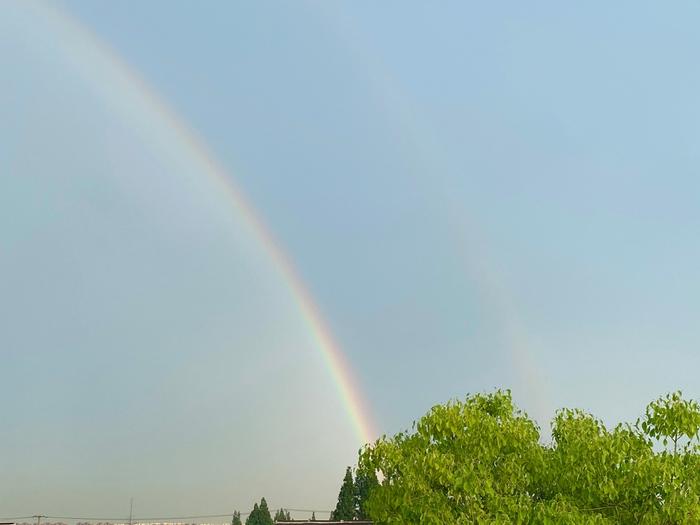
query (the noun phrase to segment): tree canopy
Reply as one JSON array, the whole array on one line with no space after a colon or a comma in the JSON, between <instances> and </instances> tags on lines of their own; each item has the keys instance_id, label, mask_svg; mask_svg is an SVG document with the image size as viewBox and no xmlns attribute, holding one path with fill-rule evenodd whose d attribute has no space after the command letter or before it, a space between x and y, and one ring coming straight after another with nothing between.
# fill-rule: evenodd
<instances>
[{"instance_id":1,"label":"tree canopy","mask_svg":"<svg viewBox=\"0 0 700 525\"><path fill-rule=\"evenodd\" d=\"M460 524L560 523L567 524L700 524L700 468L698 440L700 425L700 407L677 392L650 403L644 416L634 424L620 424L611 430L592 415L579 410L559 410L552 423L552 442L545 445L540 441L540 429L528 416L515 407L509 391L497 391L491 394L479 394L434 407L408 431L381 439L361 450L357 475L378 476L381 481L371 487L365 509L377 524L420 523L425 525Z\"/></svg>"},{"instance_id":2,"label":"tree canopy","mask_svg":"<svg viewBox=\"0 0 700 525\"><path fill-rule=\"evenodd\" d=\"M275 514L274 519L274 523L280 522L291 521L291 515L288 510L287 512L285 509L278 509Z\"/></svg>"},{"instance_id":3,"label":"tree canopy","mask_svg":"<svg viewBox=\"0 0 700 525\"><path fill-rule=\"evenodd\" d=\"M330 519L348 521L357 519L362 520L370 519L367 510L366 505L370 492L378 483L375 472L367 470L358 470L355 479L353 479L352 467L347 467L339 493L335 510L331 512ZM315 514L311 517L315 520Z\"/></svg>"},{"instance_id":4,"label":"tree canopy","mask_svg":"<svg viewBox=\"0 0 700 525\"><path fill-rule=\"evenodd\" d=\"M263 496L259 506L256 502L253 509L249 515L246 520L246 525L273 525L273 521L271 516L269 510L267 503Z\"/></svg>"},{"instance_id":5,"label":"tree canopy","mask_svg":"<svg viewBox=\"0 0 700 525\"><path fill-rule=\"evenodd\" d=\"M354 488L354 504L355 518L361 520L366 520L370 518L367 508L367 501L371 492L376 486L378 482L375 471L366 470L358 470L356 474Z\"/></svg>"}]
</instances>

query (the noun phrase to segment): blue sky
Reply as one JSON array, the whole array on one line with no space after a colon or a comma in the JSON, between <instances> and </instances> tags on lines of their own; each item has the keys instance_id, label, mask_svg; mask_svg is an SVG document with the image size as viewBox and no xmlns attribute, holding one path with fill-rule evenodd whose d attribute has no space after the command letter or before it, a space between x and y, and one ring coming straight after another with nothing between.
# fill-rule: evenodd
<instances>
[{"instance_id":1,"label":"blue sky","mask_svg":"<svg viewBox=\"0 0 700 525\"><path fill-rule=\"evenodd\" d=\"M653 397L678 387L697 398L699 283L699 101L697 6L687 1L668 6L632 2L563 5L557 2L422 5L417 3L104 3L70 1L54 4L87 26L128 63L203 138L246 193L298 267L353 367L382 432L399 431L435 403L494 387L512 388L518 402L545 426L556 407L586 408L608 421L633 420ZM334 387L273 267L211 184L151 147L124 116L61 61L51 28L19 3L10 3L1 19L0 171L0 345L5 373L2 471L0 508L7 513L121 513L132 495L142 513L205 513L250 505L263 494L275 505L330 508L345 464L353 463L356 445Z\"/></svg>"}]
</instances>

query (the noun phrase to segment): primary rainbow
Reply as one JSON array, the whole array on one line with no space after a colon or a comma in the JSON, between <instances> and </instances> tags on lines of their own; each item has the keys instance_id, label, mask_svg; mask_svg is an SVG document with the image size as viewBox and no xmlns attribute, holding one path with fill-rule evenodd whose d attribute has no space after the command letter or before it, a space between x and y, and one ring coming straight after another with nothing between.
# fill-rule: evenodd
<instances>
[{"instance_id":1,"label":"primary rainbow","mask_svg":"<svg viewBox=\"0 0 700 525\"><path fill-rule=\"evenodd\" d=\"M219 191L226 196L231 205L244 220L284 280L295 300L304 323L323 359L359 440L363 445L376 437L371 415L363 399L348 362L324 320L310 292L289 258L255 209L202 140L133 69L86 27L72 17L45 4L23 3L49 25L58 37L57 42L50 38L48 43L61 46L68 62L105 97L107 102L122 114L126 112L148 129L155 127L161 137L154 139L154 147L165 137L168 148L176 148L188 156L195 169L208 177Z\"/></svg>"}]
</instances>

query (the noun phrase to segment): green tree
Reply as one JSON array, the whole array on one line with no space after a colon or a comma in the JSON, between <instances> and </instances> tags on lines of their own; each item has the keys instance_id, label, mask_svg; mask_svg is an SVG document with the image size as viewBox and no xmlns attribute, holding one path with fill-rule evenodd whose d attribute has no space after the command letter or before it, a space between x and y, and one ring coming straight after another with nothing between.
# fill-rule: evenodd
<instances>
[{"instance_id":1,"label":"green tree","mask_svg":"<svg viewBox=\"0 0 700 525\"><path fill-rule=\"evenodd\" d=\"M232 519L231 525L242 525L240 514L240 512L238 511L234 511Z\"/></svg>"},{"instance_id":2,"label":"green tree","mask_svg":"<svg viewBox=\"0 0 700 525\"><path fill-rule=\"evenodd\" d=\"M634 426L622 424L610 429L591 415L578 410L560 409L552 423L552 444L541 445L538 426L514 406L509 392L497 391L488 395L472 395L462 402L453 402L434 407L408 431L380 440L361 450L357 473L378 473L381 480L369 492L365 508L376 524L419 523L426 525L459 524L561 523L568 524L700 524L700 467L698 441L700 426L700 407L697 402L683 399L680 391L650 403L643 418Z\"/></svg>"},{"instance_id":3,"label":"green tree","mask_svg":"<svg viewBox=\"0 0 700 525\"><path fill-rule=\"evenodd\" d=\"M310 521L316 521L315 512L312 511L312 515Z\"/></svg>"},{"instance_id":4,"label":"green tree","mask_svg":"<svg viewBox=\"0 0 700 525\"><path fill-rule=\"evenodd\" d=\"M644 433L666 446L672 445L672 453L677 454L681 445L681 452L688 452L697 439L700 428L700 407L696 401L682 399L682 392L673 392L651 403L647 406L645 419L637 423Z\"/></svg>"},{"instance_id":5,"label":"green tree","mask_svg":"<svg viewBox=\"0 0 700 525\"><path fill-rule=\"evenodd\" d=\"M273 521L271 516L269 510L267 503L263 496L259 505L256 502L253 509L249 515L246 520L246 525L272 525Z\"/></svg>"},{"instance_id":6,"label":"green tree","mask_svg":"<svg viewBox=\"0 0 700 525\"><path fill-rule=\"evenodd\" d=\"M266 501L263 496L260 503L259 510L260 520L258 525L272 525L273 521Z\"/></svg>"},{"instance_id":7,"label":"green tree","mask_svg":"<svg viewBox=\"0 0 700 525\"><path fill-rule=\"evenodd\" d=\"M289 512L284 509L280 508L282 509L278 509L275 513L274 520L275 523L280 522L291 521L291 516Z\"/></svg>"},{"instance_id":8,"label":"green tree","mask_svg":"<svg viewBox=\"0 0 700 525\"><path fill-rule=\"evenodd\" d=\"M259 508L256 502L253 509L250 513L246 519L246 525L261 525L260 518L260 513Z\"/></svg>"},{"instance_id":9,"label":"green tree","mask_svg":"<svg viewBox=\"0 0 700 525\"><path fill-rule=\"evenodd\" d=\"M379 484L375 472L367 469L358 469L356 473L354 489L354 498L355 518L362 520L366 520L370 518L366 507L371 491Z\"/></svg>"},{"instance_id":10,"label":"green tree","mask_svg":"<svg viewBox=\"0 0 700 525\"><path fill-rule=\"evenodd\" d=\"M355 490L351 467L347 467L345 475L339 493L337 504L331 518L333 520L343 520L347 521L355 519Z\"/></svg>"}]
</instances>

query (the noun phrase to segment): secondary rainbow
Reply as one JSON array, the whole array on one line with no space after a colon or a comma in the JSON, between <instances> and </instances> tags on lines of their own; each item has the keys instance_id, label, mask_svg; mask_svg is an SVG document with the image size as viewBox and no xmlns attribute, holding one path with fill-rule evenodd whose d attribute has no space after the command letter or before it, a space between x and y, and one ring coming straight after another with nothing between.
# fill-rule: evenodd
<instances>
[{"instance_id":1,"label":"secondary rainbow","mask_svg":"<svg viewBox=\"0 0 700 525\"><path fill-rule=\"evenodd\" d=\"M298 306L300 314L326 365L360 442L367 443L376 437L372 418L355 379L351 367L323 318L310 292L293 264L253 206L203 141L158 95L139 75L89 29L69 15L45 4L22 4L48 24L58 38L58 42L49 39L49 44L61 46L67 60L81 76L105 97L107 102L120 112L128 112L131 118L141 119L146 127L157 126L157 132L165 136L168 147L178 147L189 156L194 168L208 177L220 192L225 195L231 205L244 220L286 283Z\"/></svg>"}]
</instances>

